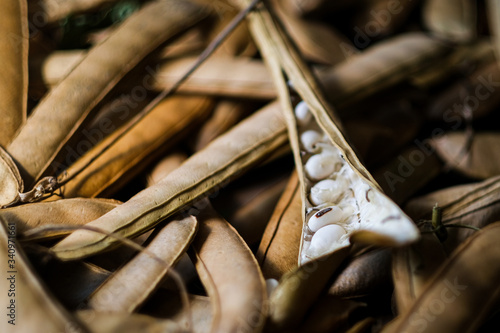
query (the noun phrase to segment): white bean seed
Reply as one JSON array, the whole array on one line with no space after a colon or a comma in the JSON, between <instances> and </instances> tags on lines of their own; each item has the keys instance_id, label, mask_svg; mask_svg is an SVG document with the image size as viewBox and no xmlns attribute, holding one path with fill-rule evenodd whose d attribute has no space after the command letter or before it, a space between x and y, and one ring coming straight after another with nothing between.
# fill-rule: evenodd
<instances>
[{"instance_id":1,"label":"white bean seed","mask_svg":"<svg viewBox=\"0 0 500 333\"><path fill-rule=\"evenodd\" d=\"M317 144L321 142L323 138L323 137L319 132L312 130L308 130L304 132L303 132L300 137L302 145L306 151L312 153L317 152L319 148L318 148Z\"/></svg>"},{"instance_id":2,"label":"white bean seed","mask_svg":"<svg viewBox=\"0 0 500 333\"><path fill-rule=\"evenodd\" d=\"M303 126L307 125L310 121L312 117L307 104L303 101L301 101L296 105L295 110L295 114L297 122L299 126Z\"/></svg>"},{"instance_id":3,"label":"white bean seed","mask_svg":"<svg viewBox=\"0 0 500 333\"><path fill-rule=\"evenodd\" d=\"M311 156L304 166L306 172L309 177L314 180L319 180L324 179L331 175L336 169L337 159L335 155L329 154L318 154Z\"/></svg>"},{"instance_id":4,"label":"white bean seed","mask_svg":"<svg viewBox=\"0 0 500 333\"><path fill-rule=\"evenodd\" d=\"M313 236L310 243L309 252L314 255L317 254L324 254L341 245L339 242L340 238L346 234L345 229L339 225L335 224L330 224L332 225L327 225L319 229Z\"/></svg>"}]
</instances>

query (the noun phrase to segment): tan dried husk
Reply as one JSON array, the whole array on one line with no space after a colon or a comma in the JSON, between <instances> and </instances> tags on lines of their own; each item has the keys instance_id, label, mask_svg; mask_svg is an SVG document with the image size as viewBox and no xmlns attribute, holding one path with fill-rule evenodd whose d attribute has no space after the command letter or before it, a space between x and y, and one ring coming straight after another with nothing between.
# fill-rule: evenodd
<instances>
[{"instance_id":1,"label":"tan dried husk","mask_svg":"<svg viewBox=\"0 0 500 333\"><path fill-rule=\"evenodd\" d=\"M167 39L181 32L206 16L206 11L202 8L184 1L166 0L151 3L145 6L139 11L131 16L105 41L91 49L84 59L72 70L70 74L41 101L33 111L29 119L7 148L15 161L22 166L21 174L27 183L32 183L45 173L52 173L50 164L66 141L70 138L94 107L133 66Z\"/></svg>"},{"instance_id":2,"label":"tan dried husk","mask_svg":"<svg viewBox=\"0 0 500 333\"><path fill-rule=\"evenodd\" d=\"M476 8L476 3L468 0L425 0L423 10L423 21L426 26L436 37L449 40L453 42L466 43L472 40L476 35L476 19L477 15Z\"/></svg>"},{"instance_id":3,"label":"tan dried husk","mask_svg":"<svg viewBox=\"0 0 500 333\"><path fill-rule=\"evenodd\" d=\"M428 332L475 332L484 319L489 315L492 309L500 297L500 289L498 284L500 270L497 266L500 258L500 248L498 242L500 235L500 223L494 223L475 234L458 247L440 269L434 275L421 295L406 312L402 313L394 322L383 330L383 332L418 332L424 330ZM437 309L435 304L439 301L440 305L436 312L431 309Z\"/></svg>"},{"instance_id":4,"label":"tan dried husk","mask_svg":"<svg viewBox=\"0 0 500 333\"><path fill-rule=\"evenodd\" d=\"M485 179L500 175L500 153L497 149L500 143L500 134L496 132L486 132L474 133L472 137L466 132L450 132L432 140L432 145L438 155L448 167L466 176L476 179Z\"/></svg>"},{"instance_id":5,"label":"tan dried husk","mask_svg":"<svg viewBox=\"0 0 500 333\"><path fill-rule=\"evenodd\" d=\"M187 327L192 324L191 329L193 333L209 333L211 330L211 325L213 318L213 311L210 297L191 294L188 294L189 304L188 308L182 306L182 301L178 292L165 289L158 290L152 298L141 308L141 312L159 318L167 318L177 323L183 327Z\"/></svg>"},{"instance_id":6,"label":"tan dried husk","mask_svg":"<svg viewBox=\"0 0 500 333\"><path fill-rule=\"evenodd\" d=\"M212 303L214 314L211 328L211 332L234 332L239 331L260 332L264 324L264 320L267 313L267 298L265 282L257 262L249 248L235 230L212 209L207 199L200 213L197 217L200 223L198 233L193 242L191 256ZM231 260L221 259L230 257Z\"/></svg>"},{"instance_id":7,"label":"tan dried husk","mask_svg":"<svg viewBox=\"0 0 500 333\"><path fill-rule=\"evenodd\" d=\"M115 313L99 312L92 310L81 310L76 312L77 317L88 326L92 333L134 333L138 332L151 333L180 333L185 332L185 329L177 323L169 319L165 319L155 318L151 316L142 314Z\"/></svg>"},{"instance_id":8,"label":"tan dried husk","mask_svg":"<svg viewBox=\"0 0 500 333\"><path fill-rule=\"evenodd\" d=\"M320 79L323 83L326 96L338 107L355 102L361 99L406 80L411 75L428 67L448 53L451 49L444 44L422 33L413 32L401 34L397 36L380 42L348 61L343 62L322 73Z\"/></svg>"},{"instance_id":9,"label":"tan dried husk","mask_svg":"<svg viewBox=\"0 0 500 333\"><path fill-rule=\"evenodd\" d=\"M279 279L286 273L289 272L297 267L297 260L299 253L302 230L302 203L299 179L295 171L290 178L284 192L279 200L263 234L256 256L266 279L270 278Z\"/></svg>"},{"instance_id":10,"label":"tan dried husk","mask_svg":"<svg viewBox=\"0 0 500 333\"><path fill-rule=\"evenodd\" d=\"M7 221L2 219L0 223L0 265L4 273L5 277L1 279L0 285L6 296L10 286L10 281L6 278L15 275L15 298L2 298L8 302L12 299L16 301L15 318L15 325L8 324L8 320L12 319L4 315L0 325L2 332L12 333L23 332L34 332L39 331L41 326L48 331L59 331L63 332L69 327L75 332L89 332L81 323L63 308L47 291L42 283L31 268L22 248L14 237L8 236L11 231L15 236L15 224L13 230L7 227ZM15 244L14 265L15 273L7 273L13 269L8 264L9 257L8 244L13 244Z\"/></svg>"},{"instance_id":11,"label":"tan dried husk","mask_svg":"<svg viewBox=\"0 0 500 333\"><path fill-rule=\"evenodd\" d=\"M190 157L184 164L165 177L161 182L138 193L131 199L116 209L89 224L111 232L116 232L125 237L131 237L149 230L162 220L172 215L201 196L217 190L228 181L237 177L250 167L263 160L287 141L286 128L278 105L273 103L251 116L211 143L206 148ZM74 259L84 257L101 251L117 242L104 236L84 231L77 231L55 246L53 250L59 258Z\"/></svg>"},{"instance_id":12,"label":"tan dried husk","mask_svg":"<svg viewBox=\"0 0 500 333\"><path fill-rule=\"evenodd\" d=\"M42 0L36 2L40 6L44 13L44 18L47 23L54 23L68 16L68 15L81 13L93 10L103 5L118 2L118 0L56 0L58 1L50 0Z\"/></svg>"},{"instance_id":13,"label":"tan dried husk","mask_svg":"<svg viewBox=\"0 0 500 333\"><path fill-rule=\"evenodd\" d=\"M265 66L261 61L251 58L230 56L226 55L212 56L194 72L177 90L181 93L215 95L261 99L273 99L276 95L275 88ZM167 59L159 64L155 71L152 81L152 88L159 91L170 88L196 61L195 57L188 55L184 57ZM82 51L57 51L48 57L43 66L43 80L48 85L55 85L62 80L83 55ZM134 88L126 83L120 85L120 89Z\"/></svg>"},{"instance_id":14,"label":"tan dried husk","mask_svg":"<svg viewBox=\"0 0 500 333\"><path fill-rule=\"evenodd\" d=\"M373 174L374 177L388 196L398 204L404 203L422 188L441 173L443 168L443 164L436 154L426 154L419 146L413 145L404 150L396 157L387 162L386 164L378 168ZM418 163L413 163L409 161L415 161Z\"/></svg>"},{"instance_id":15,"label":"tan dried husk","mask_svg":"<svg viewBox=\"0 0 500 333\"><path fill-rule=\"evenodd\" d=\"M417 5L422 2L418 0L401 0L397 1L387 0L368 0L363 3L354 14L353 22L353 26L360 30L355 30L358 36L363 37L365 43L367 44L395 33L407 22L409 16ZM358 45L357 46L362 48L367 45ZM359 42L359 38L356 40Z\"/></svg>"},{"instance_id":16,"label":"tan dried husk","mask_svg":"<svg viewBox=\"0 0 500 333\"><path fill-rule=\"evenodd\" d=\"M480 67L465 79L458 82L439 94L430 104L426 111L426 115L430 120L446 122L453 129L459 128L467 117L477 119L488 115L496 110L500 104L500 98L496 88L500 79L500 68L493 58L492 60ZM491 51L489 55L494 55Z\"/></svg>"},{"instance_id":17,"label":"tan dried husk","mask_svg":"<svg viewBox=\"0 0 500 333\"><path fill-rule=\"evenodd\" d=\"M4 3L0 16L0 31L2 31L0 38L0 50L2 50L0 58L0 102L1 117L0 128L0 145L3 147L10 143L19 127L26 121L27 105L28 73L28 51L29 39L27 11L27 4L26 0L12 0Z\"/></svg>"},{"instance_id":18,"label":"tan dried husk","mask_svg":"<svg viewBox=\"0 0 500 333\"><path fill-rule=\"evenodd\" d=\"M488 22L490 26L492 37L493 43L495 48L497 61L500 66L500 5L498 1L492 0L486 0L486 7L488 11Z\"/></svg>"},{"instance_id":19,"label":"tan dried husk","mask_svg":"<svg viewBox=\"0 0 500 333\"><path fill-rule=\"evenodd\" d=\"M357 50L347 38L338 32L332 27L320 22L304 19L298 16L292 11L287 11L285 1L271 1L273 7L288 33L294 41L304 58L310 61L331 66L344 61L357 52Z\"/></svg>"},{"instance_id":20,"label":"tan dried husk","mask_svg":"<svg viewBox=\"0 0 500 333\"><path fill-rule=\"evenodd\" d=\"M489 38L485 38L465 44L461 44L455 47L450 54L440 59L436 59L436 61L428 67L412 75L410 82L418 87L423 89L441 83L449 78L454 74L460 74L464 72L468 73L471 69L483 67L495 60L494 46Z\"/></svg>"},{"instance_id":21,"label":"tan dried husk","mask_svg":"<svg viewBox=\"0 0 500 333\"><path fill-rule=\"evenodd\" d=\"M194 148L195 152L201 150L217 137L228 130L241 120L245 115L249 113L246 106L241 102L230 100L220 100L217 104L211 116L203 125L198 132L195 139Z\"/></svg>"},{"instance_id":22,"label":"tan dried husk","mask_svg":"<svg viewBox=\"0 0 500 333\"><path fill-rule=\"evenodd\" d=\"M264 99L270 99L276 97L276 91L273 84L266 67L261 61L249 58L239 57L227 56L219 56L208 59L198 70L193 73L179 89L179 92L249 98ZM170 88L194 63L195 59L191 57L188 57L166 62L161 65L157 74L154 86L159 90Z\"/></svg>"},{"instance_id":23,"label":"tan dried husk","mask_svg":"<svg viewBox=\"0 0 500 333\"><path fill-rule=\"evenodd\" d=\"M19 193L23 192L24 187L22 178L14 162L7 152L0 146L0 208L5 206L16 202L19 198Z\"/></svg>"},{"instance_id":24,"label":"tan dried husk","mask_svg":"<svg viewBox=\"0 0 500 333\"><path fill-rule=\"evenodd\" d=\"M51 230L50 226L55 226L59 225L64 226L68 225L73 226L83 225L103 215L121 204L119 201L110 199L99 199L73 198L48 202L32 203L8 208L0 210L0 217L7 221L16 223L17 231L23 238L23 240L47 239L60 236L67 235L71 231L56 230Z\"/></svg>"},{"instance_id":25,"label":"tan dried husk","mask_svg":"<svg viewBox=\"0 0 500 333\"><path fill-rule=\"evenodd\" d=\"M170 154L163 158L158 162L156 164L148 174L147 181L148 186L151 186L159 182L170 173L181 165L188 157L184 152L177 151Z\"/></svg>"},{"instance_id":26,"label":"tan dried husk","mask_svg":"<svg viewBox=\"0 0 500 333\"><path fill-rule=\"evenodd\" d=\"M364 307L363 303L332 296L327 294L323 296L313 305L303 323L298 327L297 332L319 333L326 332L337 332L341 331L348 326L349 319L352 314Z\"/></svg>"},{"instance_id":27,"label":"tan dried husk","mask_svg":"<svg viewBox=\"0 0 500 333\"><path fill-rule=\"evenodd\" d=\"M328 293L337 297L350 298L355 298L365 296L374 293L385 286L390 285L391 281L390 270L391 272L391 249L377 249L366 252L353 257L346 263L346 267L335 277L335 281L329 288Z\"/></svg>"},{"instance_id":28,"label":"tan dried husk","mask_svg":"<svg viewBox=\"0 0 500 333\"><path fill-rule=\"evenodd\" d=\"M393 249L392 275L393 275L395 297L398 313L405 313L411 307L414 302L423 292L429 280L447 259L447 254L442 244L433 232L428 234L423 234L419 242L404 248Z\"/></svg>"},{"instance_id":29,"label":"tan dried husk","mask_svg":"<svg viewBox=\"0 0 500 333\"><path fill-rule=\"evenodd\" d=\"M108 196L113 193L127 182L146 168L149 161L153 160L184 138L198 123L206 119L214 104L208 97L187 97L176 96L166 99L157 105L153 110L115 142L104 153L102 149L115 140L122 131L119 129L102 141L68 168L65 173L70 177L84 166L84 170L78 174L65 185L64 192L65 197L87 197ZM91 164L86 164L96 157Z\"/></svg>"},{"instance_id":30,"label":"tan dried husk","mask_svg":"<svg viewBox=\"0 0 500 333\"><path fill-rule=\"evenodd\" d=\"M253 246L259 243L263 235L265 229L279 199L286 185L286 178L280 178L271 182L266 182L262 184L257 184L259 188L255 194L256 189L249 189L248 193L241 206L228 214L227 219L230 224L234 227L249 246Z\"/></svg>"},{"instance_id":31,"label":"tan dried husk","mask_svg":"<svg viewBox=\"0 0 500 333\"><path fill-rule=\"evenodd\" d=\"M323 291L324 287L347 256L349 255L350 247L341 247L333 253L311 260L284 275L281 279L278 286L270 295L269 326L272 329L289 329L294 327L301 322L305 314L317 298L319 294Z\"/></svg>"},{"instance_id":32,"label":"tan dried husk","mask_svg":"<svg viewBox=\"0 0 500 333\"><path fill-rule=\"evenodd\" d=\"M152 242L140 253L103 283L91 296L88 301L89 308L99 312L113 312L130 313L136 310L152 293L185 251L191 242L197 230L198 224L196 218L189 216L182 219L174 219L161 229L154 232Z\"/></svg>"}]
</instances>

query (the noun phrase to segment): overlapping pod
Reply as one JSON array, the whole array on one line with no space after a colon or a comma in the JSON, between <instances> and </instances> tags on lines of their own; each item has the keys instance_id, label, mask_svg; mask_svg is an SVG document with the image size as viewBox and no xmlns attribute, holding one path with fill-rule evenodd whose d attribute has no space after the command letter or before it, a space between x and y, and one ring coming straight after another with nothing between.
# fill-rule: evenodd
<instances>
[{"instance_id":1,"label":"overlapping pod","mask_svg":"<svg viewBox=\"0 0 500 333\"><path fill-rule=\"evenodd\" d=\"M267 299L265 283L257 262L249 248L235 230L223 219L214 212L207 199L205 206L197 217L200 223L198 233L193 243L191 256L203 283L212 302L214 310L214 315L211 327L211 332L260 332L264 324L264 319L267 314L266 303Z\"/></svg>"},{"instance_id":2,"label":"overlapping pod","mask_svg":"<svg viewBox=\"0 0 500 333\"><path fill-rule=\"evenodd\" d=\"M340 297L360 297L375 293L382 288L391 285L391 249L385 248L368 251L355 256L348 262L346 266L335 279L334 283L329 287L328 294Z\"/></svg>"},{"instance_id":3,"label":"overlapping pod","mask_svg":"<svg viewBox=\"0 0 500 333\"><path fill-rule=\"evenodd\" d=\"M438 37L456 42L466 43L472 40L476 34L476 18L477 16L475 3L467 0L426 0L423 9L423 17L425 26L434 34Z\"/></svg>"},{"instance_id":4,"label":"overlapping pod","mask_svg":"<svg viewBox=\"0 0 500 333\"><path fill-rule=\"evenodd\" d=\"M392 272L394 284L394 291L397 308L398 313L404 313L411 307L414 302L423 292L428 282L434 274L445 261L448 256L442 244L434 233L423 234L422 237L418 242L407 247L395 249L393 253Z\"/></svg>"},{"instance_id":5,"label":"overlapping pod","mask_svg":"<svg viewBox=\"0 0 500 333\"><path fill-rule=\"evenodd\" d=\"M66 235L70 231L51 230L51 226L65 225L74 226L83 225L103 215L118 206L121 202L109 199L99 199L73 198L48 202L32 203L20 206L12 207L0 210L0 217L5 220L16 224L18 234L24 238L35 239L46 239L58 236Z\"/></svg>"},{"instance_id":6,"label":"overlapping pod","mask_svg":"<svg viewBox=\"0 0 500 333\"><path fill-rule=\"evenodd\" d=\"M112 232L116 232L125 237L130 237L144 232L152 228L162 220L174 214L201 196L206 195L224 185L228 180L233 179L240 175L250 167L263 160L287 142L286 129L277 103L272 103L243 121L211 143L204 149L192 156L179 167L165 177L161 182L142 191L120 206L90 223L91 226L95 226ZM58 257L66 259L76 259L100 252L117 242L105 236L85 231L77 231L52 248Z\"/></svg>"},{"instance_id":7,"label":"overlapping pod","mask_svg":"<svg viewBox=\"0 0 500 333\"><path fill-rule=\"evenodd\" d=\"M123 23L103 42L92 48L85 57L60 84L56 87L39 103L7 149L17 163L22 166L21 173L26 182L30 184L38 179L45 171L53 174L54 170L48 170L53 160L65 143L82 123L94 107L133 66L163 42L204 18L207 14L203 8L185 1L166 0L149 3Z\"/></svg>"},{"instance_id":8,"label":"overlapping pod","mask_svg":"<svg viewBox=\"0 0 500 333\"><path fill-rule=\"evenodd\" d=\"M268 223L256 254L257 259L261 266L265 278L279 279L286 273L297 267L297 259L299 255L300 242L302 229L302 203L299 179L295 171L290 178L288 184L279 201Z\"/></svg>"},{"instance_id":9,"label":"overlapping pod","mask_svg":"<svg viewBox=\"0 0 500 333\"><path fill-rule=\"evenodd\" d=\"M497 148L500 142L500 134L495 132L486 132L476 133L472 136L466 132L450 132L433 140L432 145L441 159L451 168L460 173L472 178L479 179L486 179L500 174L500 155Z\"/></svg>"},{"instance_id":10,"label":"overlapping pod","mask_svg":"<svg viewBox=\"0 0 500 333\"><path fill-rule=\"evenodd\" d=\"M197 221L192 215L182 219L175 219L154 234L154 238L144 251L136 256L96 290L88 300L89 307L94 310L102 312L121 312L132 313L153 292L172 266L176 263L187 248L197 231Z\"/></svg>"},{"instance_id":11,"label":"overlapping pod","mask_svg":"<svg viewBox=\"0 0 500 333\"><path fill-rule=\"evenodd\" d=\"M476 119L486 116L492 112L494 112L500 103L500 98L498 92L498 81L500 78L500 68L492 56L493 52L488 48L489 59L477 69L465 79L458 82L438 95L430 104L426 112L428 118L434 121L445 121L450 127L454 129L458 128L467 117L472 117Z\"/></svg>"},{"instance_id":12,"label":"overlapping pod","mask_svg":"<svg viewBox=\"0 0 500 333\"><path fill-rule=\"evenodd\" d=\"M476 233L454 251L444 264L429 281L425 290L409 309L403 313L389 326L382 331L385 332L475 332L500 298L500 288L498 282L500 278L500 247L498 243L498 237L500 237L500 223L497 222Z\"/></svg>"},{"instance_id":13,"label":"overlapping pod","mask_svg":"<svg viewBox=\"0 0 500 333\"><path fill-rule=\"evenodd\" d=\"M77 312L77 315L80 320L85 323L92 332L107 333L114 333L118 332L125 333L133 333L137 332L150 333L182 333L187 331L177 323L169 319L161 319L142 314L115 313L97 312L90 310L82 310Z\"/></svg>"},{"instance_id":14,"label":"overlapping pod","mask_svg":"<svg viewBox=\"0 0 500 333\"><path fill-rule=\"evenodd\" d=\"M378 43L355 57L350 61L343 62L321 74L322 81L328 98L336 105L340 106L350 104L361 99L405 80L411 75L431 65L451 50L445 44L422 33L405 33Z\"/></svg>"},{"instance_id":15,"label":"overlapping pod","mask_svg":"<svg viewBox=\"0 0 500 333\"><path fill-rule=\"evenodd\" d=\"M0 146L0 207L6 206L16 202L19 200L19 194L24 190L23 181L17 167L12 159L6 151Z\"/></svg>"},{"instance_id":16,"label":"overlapping pod","mask_svg":"<svg viewBox=\"0 0 500 333\"><path fill-rule=\"evenodd\" d=\"M29 38L28 25L27 0L11 0L5 1L0 16L0 30L2 33L0 37L0 48L2 52L0 56L0 95L0 112L1 117L0 128L0 144L3 148L12 140L16 132L26 119L28 78L28 48Z\"/></svg>"},{"instance_id":17,"label":"overlapping pod","mask_svg":"<svg viewBox=\"0 0 500 333\"><path fill-rule=\"evenodd\" d=\"M41 8L44 12L46 23L53 23L61 19L63 19L70 14L74 14L92 10L98 7L111 2L118 2L118 0L60 0L56 1L48 0L42 0L37 3Z\"/></svg>"},{"instance_id":18,"label":"overlapping pod","mask_svg":"<svg viewBox=\"0 0 500 333\"><path fill-rule=\"evenodd\" d=\"M67 183L64 191L66 197L93 197L109 195L144 169L150 161L180 140L199 122L207 117L213 106L211 100L205 97L190 97L174 96L159 103L155 108L108 149L102 153L103 149L122 133L119 129L99 143L66 170L69 176L78 171L87 164L86 168ZM87 163L93 159L92 163ZM179 110L183 110L182 114Z\"/></svg>"},{"instance_id":19,"label":"overlapping pod","mask_svg":"<svg viewBox=\"0 0 500 333\"><path fill-rule=\"evenodd\" d=\"M5 294L1 296L5 303L4 315L0 324L1 331L9 333L26 332L38 332L42 326L46 331L59 331L63 332L70 329L74 332L88 332L86 328L60 305L47 291L30 267L21 246L17 244L15 224L9 224L3 218L0 222L0 266L3 272L3 277L0 281L0 286ZM8 293L9 289L14 289L10 297ZM12 311L7 307L12 305Z\"/></svg>"}]
</instances>

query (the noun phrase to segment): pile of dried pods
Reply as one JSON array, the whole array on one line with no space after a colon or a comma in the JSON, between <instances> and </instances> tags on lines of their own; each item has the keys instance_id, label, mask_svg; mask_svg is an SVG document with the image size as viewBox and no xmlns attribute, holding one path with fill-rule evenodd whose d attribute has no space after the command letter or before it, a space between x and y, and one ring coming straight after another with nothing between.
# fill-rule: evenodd
<instances>
[{"instance_id":1,"label":"pile of dried pods","mask_svg":"<svg viewBox=\"0 0 500 333\"><path fill-rule=\"evenodd\" d=\"M0 332L399 332L500 332L500 132L498 128L500 101L500 2L491 0L19 0L4 0L0 15L0 287Z\"/></svg>"}]
</instances>

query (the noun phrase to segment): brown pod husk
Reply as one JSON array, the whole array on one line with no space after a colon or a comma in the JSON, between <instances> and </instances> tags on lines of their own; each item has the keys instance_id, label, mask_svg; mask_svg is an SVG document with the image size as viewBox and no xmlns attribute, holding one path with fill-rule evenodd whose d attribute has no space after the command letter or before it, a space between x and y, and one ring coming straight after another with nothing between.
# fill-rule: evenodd
<instances>
[{"instance_id":1,"label":"brown pod husk","mask_svg":"<svg viewBox=\"0 0 500 333\"><path fill-rule=\"evenodd\" d=\"M349 61L343 62L322 73L321 78L327 96L335 105L340 106L351 103L406 80L409 76L429 66L436 60L448 53L450 49L442 43L421 33L406 33L378 43L369 48Z\"/></svg>"},{"instance_id":2,"label":"brown pod husk","mask_svg":"<svg viewBox=\"0 0 500 333\"><path fill-rule=\"evenodd\" d=\"M385 332L475 332L483 321L490 313L500 296L500 288L498 284L500 277L500 270L497 266L500 261L500 247L498 243L498 237L500 237L500 223L494 223L473 235L453 252L449 258L430 280L425 290L409 309L398 317L395 322L382 331Z\"/></svg>"},{"instance_id":3,"label":"brown pod husk","mask_svg":"<svg viewBox=\"0 0 500 333\"><path fill-rule=\"evenodd\" d=\"M37 2L37 4L44 13L44 18L46 23L54 23L68 16L73 14L77 14L93 10L101 6L115 2L118 2L118 0L59 0L55 1L51 0L42 0Z\"/></svg>"},{"instance_id":4,"label":"brown pod husk","mask_svg":"<svg viewBox=\"0 0 500 333\"><path fill-rule=\"evenodd\" d=\"M443 164L437 156L431 149L425 146L422 142L418 141L417 145L413 145L405 149L397 156L384 165L379 168L373 173L374 177L388 196L397 203L401 204L405 202L414 194L439 175L443 168Z\"/></svg>"},{"instance_id":5,"label":"brown pod husk","mask_svg":"<svg viewBox=\"0 0 500 333\"><path fill-rule=\"evenodd\" d=\"M285 273L289 272L297 267L297 259L299 255L300 242L302 230L302 208L300 186L297 174L295 171L290 178L287 186L277 204L272 216L268 223L256 254L257 259L266 278L280 279Z\"/></svg>"},{"instance_id":6,"label":"brown pod husk","mask_svg":"<svg viewBox=\"0 0 500 333\"><path fill-rule=\"evenodd\" d=\"M426 0L424 4L423 13L424 24L433 34L440 38L449 40L453 42L467 43L473 39L476 35L476 4L468 0Z\"/></svg>"},{"instance_id":7,"label":"brown pod husk","mask_svg":"<svg viewBox=\"0 0 500 333\"><path fill-rule=\"evenodd\" d=\"M334 283L329 288L328 293L336 297L353 298L365 296L374 293L385 286L390 285L391 275L391 249L376 249L361 254L352 258L346 265L346 266L335 279Z\"/></svg>"},{"instance_id":8,"label":"brown pod husk","mask_svg":"<svg viewBox=\"0 0 500 333\"><path fill-rule=\"evenodd\" d=\"M1 280L0 285L5 294L2 299L5 303L7 316L4 317L0 324L2 332L10 333L39 331L41 327L48 331L59 331L63 332L69 328L75 332L89 332L76 318L69 313L47 292L45 287L31 268L22 248L16 239L16 224L10 224L3 218L0 222L0 265L5 275Z\"/></svg>"},{"instance_id":9,"label":"brown pod husk","mask_svg":"<svg viewBox=\"0 0 500 333\"><path fill-rule=\"evenodd\" d=\"M238 233L224 220L215 213L207 200L200 202L205 206L197 217L200 223L198 234L193 242L191 256L213 305L214 313L211 332L234 332L238 331L261 332L267 312L266 304L267 300L265 283L258 265L252 253ZM224 260L231 256L231 260Z\"/></svg>"},{"instance_id":10,"label":"brown pod husk","mask_svg":"<svg viewBox=\"0 0 500 333\"><path fill-rule=\"evenodd\" d=\"M22 166L21 174L27 183L32 183L45 173L53 173L51 163L65 143L82 123L94 107L132 67L167 39L186 29L206 16L204 9L184 1L169 0L150 3L134 14L118 27L110 37L90 50L85 57L58 86L51 90L32 112L31 116L7 148L16 162Z\"/></svg>"},{"instance_id":11,"label":"brown pod husk","mask_svg":"<svg viewBox=\"0 0 500 333\"><path fill-rule=\"evenodd\" d=\"M0 216L6 220L15 223L19 234L26 240L45 239L67 235L71 231L57 230L57 225L66 226L64 225L76 226L83 225L103 215L121 204L119 201L110 199L98 199L74 198L50 202L32 203L20 206L12 207L0 210ZM51 230L51 226L56 226L56 230Z\"/></svg>"},{"instance_id":12,"label":"brown pod husk","mask_svg":"<svg viewBox=\"0 0 500 333\"><path fill-rule=\"evenodd\" d=\"M414 9L420 2L419 0L401 0L397 2L390 0L367 0L356 12L352 24L355 28L356 35L354 39L356 47L360 48L364 48L369 44L376 40L392 35L396 32L404 25Z\"/></svg>"},{"instance_id":13,"label":"brown pod husk","mask_svg":"<svg viewBox=\"0 0 500 333\"><path fill-rule=\"evenodd\" d=\"M433 139L432 144L438 155L446 164L447 166L460 173L475 179L485 179L496 176L500 174L500 153L497 148L500 142L500 134L495 132L486 132L476 133L471 136L466 132L451 132Z\"/></svg>"},{"instance_id":14,"label":"brown pod husk","mask_svg":"<svg viewBox=\"0 0 500 333\"><path fill-rule=\"evenodd\" d=\"M17 167L12 159L6 151L0 146L0 208L14 203L19 200L19 193L23 192L24 187L22 178Z\"/></svg>"},{"instance_id":15,"label":"brown pod husk","mask_svg":"<svg viewBox=\"0 0 500 333\"><path fill-rule=\"evenodd\" d=\"M194 150L197 151L201 150L217 137L228 130L241 120L247 112L245 105L240 102L229 100L220 100L216 106L210 118L206 121L197 134L194 145Z\"/></svg>"},{"instance_id":16,"label":"brown pod husk","mask_svg":"<svg viewBox=\"0 0 500 333\"><path fill-rule=\"evenodd\" d=\"M358 310L364 306L362 303L333 296L328 294L322 296L311 308L308 315L295 332L321 333L328 332L336 332L341 331L348 326L349 317L357 310Z\"/></svg>"},{"instance_id":17,"label":"brown pod husk","mask_svg":"<svg viewBox=\"0 0 500 333\"><path fill-rule=\"evenodd\" d=\"M1 118L0 127L0 145L4 147L11 142L16 132L26 119L27 107L28 71L28 54L29 34L28 29L27 6L26 0L10 0L5 2L0 15L0 30L2 34L0 38L0 50L2 50L0 58L0 101Z\"/></svg>"},{"instance_id":18,"label":"brown pod husk","mask_svg":"<svg viewBox=\"0 0 500 333\"><path fill-rule=\"evenodd\" d=\"M173 292L166 289L159 289L145 305L141 309L141 313L145 313L154 317L167 318L181 325L181 327L190 327L194 333L207 333L211 332L211 325L213 317L213 311L210 297L190 294L187 295L189 300L189 307L183 306L181 297L177 291Z\"/></svg>"},{"instance_id":19,"label":"brown pod husk","mask_svg":"<svg viewBox=\"0 0 500 333\"><path fill-rule=\"evenodd\" d=\"M438 121L445 122L447 126L453 129L457 129L464 124L466 118L477 119L486 116L495 111L500 104L500 95L497 90L500 82L500 68L493 58L489 63L485 64L475 71L467 79L462 80L446 89L441 93L431 102L426 111L427 118L433 121Z\"/></svg>"},{"instance_id":20,"label":"brown pod husk","mask_svg":"<svg viewBox=\"0 0 500 333\"><path fill-rule=\"evenodd\" d=\"M429 280L447 259L447 254L443 246L434 233L423 234L420 240L416 243L404 248L394 249L393 255L392 270L394 285L396 302L398 313L404 313L411 307L414 302L423 292Z\"/></svg>"},{"instance_id":21,"label":"brown pod husk","mask_svg":"<svg viewBox=\"0 0 500 333\"><path fill-rule=\"evenodd\" d=\"M348 39L332 27L317 21L307 20L297 16L292 11L287 11L285 1L272 1L274 10L300 51L307 60L326 65L331 66L344 61L357 52L357 50Z\"/></svg>"},{"instance_id":22,"label":"brown pod husk","mask_svg":"<svg viewBox=\"0 0 500 333\"><path fill-rule=\"evenodd\" d=\"M227 214L226 220L235 228L248 245L252 247L259 243L269 220L278 201L280 196L286 185L286 177L281 177L270 181L266 181L259 183L257 181L245 191L245 189L241 189L240 200L241 204L233 209L229 208Z\"/></svg>"},{"instance_id":23,"label":"brown pod husk","mask_svg":"<svg viewBox=\"0 0 500 333\"><path fill-rule=\"evenodd\" d=\"M95 311L131 313L139 307L156 288L168 272L186 250L197 231L198 222L194 217L189 216L183 219L174 219L161 229L156 231L150 244L140 253L103 283L91 296L88 301L89 307Z\"/></svg>"},{"instance_id":24,"label":"brown pod husk","mask_svg":"<svg viewBox=\"0 0 500 333\"><path fill-rule=\"evenodd\" d=\"M148 177L147 182L148 186L151 186L159 182L170 173L181 165L188 157L184 152L175 152L170 154L159 161L148 173Z\"/></svg>"},{"instance_id":25,"label":"brown pod husk","mask_svg":"<svg viewBox=\"0 0 500 333\"><path fill-rule=\"evenodd\" d=\"M99 312L92 310L81 310L76 313L78 318L88 326L91 332L98 333L132 333L136 332L153 333L180 333L185 332L183 327L171 320L156 318L142 314L115 313Z\"/></svg>"},{"instance_id":26,"label":"brown pod husk","mask_svg":"<svg viewBox=\"0 0 500 333\"><path fill-rule=\"evenodd\" d=\"M176 96L166 99L158 104L155 108L108 149L102 153L100 152L121 133L119 129L98 144L65 171L70 176L86 166L84 170L78 174L65 185L65 197L87 197L108 196L113 193L129 180L146 168L149 162L188 134L195 125L207 117L212 108L213 104L210 99L203 97L188 97ZM96 158L91 164L87 165L90 160Z\"/></svg>"},{"instance_id":27,"label":"brown pod husk","mask_svg":"<svg viewBox=\"0 0 500 333\"><path fill-rule=\"evenodd\" d=\"M283 121L278 105L274 102L248 118L214 141L201 151L192 156L159 183L140 192L121 206L89 224L93 226L97 226L110 232L116 232L125 237L131 237L144 232L152 228L162 220L174 214L201 196L217 190L220 186L224 186L227 181L240 175L250 167L262 161L286 142L286 127ZM72 259L81 258L102 251L117 242L103 235L84 231L77 231L52 248L58 257L66 259Z\"/></svg>"}]
</instances>

